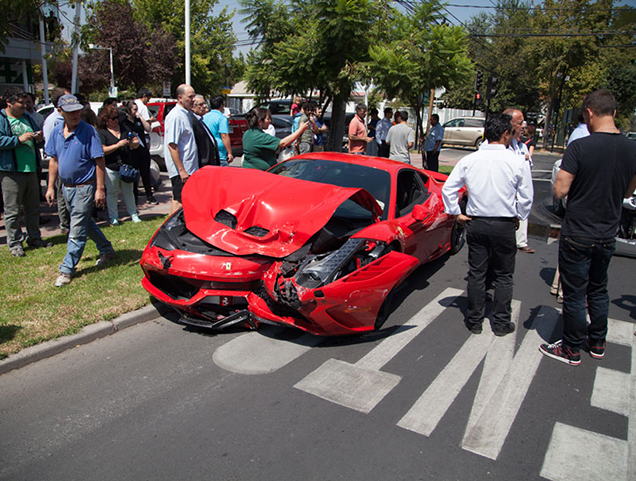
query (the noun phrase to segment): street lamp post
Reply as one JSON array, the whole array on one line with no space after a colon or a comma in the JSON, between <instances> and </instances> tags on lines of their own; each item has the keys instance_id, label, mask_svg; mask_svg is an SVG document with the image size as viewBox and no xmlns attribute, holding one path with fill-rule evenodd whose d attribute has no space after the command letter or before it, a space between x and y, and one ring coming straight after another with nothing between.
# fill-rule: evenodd
<instances>
[{"instance_id":1,"label":"street lamp post","mask_svg":"<svg viewBox=\"0 0 636 481\"><path fill-rule=\"evenodd\" d=\"M91 49L102 50L109 50L110 56L110 88L111 92L115 91L114 75L113 62L113 55L112 48L110 47L104 47L98 46L94 44L90 44L87 46ZM110 95L113 96L117 96L115 95Z\"/></svg>"}]
</instances>

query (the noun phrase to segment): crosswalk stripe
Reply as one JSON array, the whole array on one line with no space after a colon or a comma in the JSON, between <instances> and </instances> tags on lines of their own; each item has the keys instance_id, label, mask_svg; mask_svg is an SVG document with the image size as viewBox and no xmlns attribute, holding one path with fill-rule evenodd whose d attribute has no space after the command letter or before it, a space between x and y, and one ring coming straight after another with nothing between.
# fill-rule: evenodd
<instances>
[{"instance_id":1,"label":"crosswalk stripe","mask_svg":"<svg viewBox=\"0 0 636 481\"><path fill-rule=\"evenodd\" d=\"M631 387L630 378L630 374L614 370L598 367L596 373L591 399L591 405L598 408L607 410L625 416L629 416Z\"/></svg>"},{"instance_id":2,"label":"crosswalk stripe","mask_svg":"<svg viewBox=\"0 0 636 481\"><path fill-rule=\"evenodd\" d=\"M603 479L608 481L629 480L628 473L627 459L628 455L628 443L621 440L557 422L555 425L540 475L545 478L554 481L568 481L573 478L582 479Z\"/></svg>"},{"instance_id":3,"label":"crosswalk stripe","mask_svg":"<svg viewBox=\"0 0 636 481\"><path fill-rule=\"evenodd\" d=\"M383 366L396 355L424 329L440 315L464 291L457 289L447 288L413 317L408 324L402 326L356 363L352 364L333 359L327 361L296 384L295 388L360 412L368 413L401 381L401 376L380 371Z\"/></svg>"},{"instance_id":4,"label":"crosswalk stripe","mask_svg":"<svg viewBox=\"0 0 636 481\"><path fill-rule=\"evenodd\" d=\"M462 290L453 288L447 288L431 302L423 308L406 324L401 326L375 348L356 363L357 367L374 370L379 370L397 354L444 311L448 305L452 304L463 292Z\"/></svg>"}]
</instances>

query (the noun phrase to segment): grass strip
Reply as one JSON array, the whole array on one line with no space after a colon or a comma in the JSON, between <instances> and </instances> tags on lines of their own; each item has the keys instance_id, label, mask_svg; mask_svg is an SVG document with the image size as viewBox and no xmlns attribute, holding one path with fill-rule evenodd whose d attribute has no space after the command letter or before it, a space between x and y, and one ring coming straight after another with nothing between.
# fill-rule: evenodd
<instances>
[{"instance_id":1,"label":"grass strip","mask_svg":"<svg viewBox=\"0 0 636 481\"><path fill-rule=\"evenodd\" d=\"M140 286L143 273L139 264L143 250L151 237L164 220L166 216L156 216L138 224L127 222L117 227L102 227L103 231L116 250L115 258L105 267L95 267L98 253L94 243L88 239L85 251L70 285L58 288L53 285L59 273L59 266L66 252L66 234L47 238L55 245L47 249L37 249L25 248L26 258L13 258L5 246L0 251L0 359L33 345L62 336L76 333L84 326L106 320L110 320L149 304L149 294Z\"/></svg>"}]
</instances>

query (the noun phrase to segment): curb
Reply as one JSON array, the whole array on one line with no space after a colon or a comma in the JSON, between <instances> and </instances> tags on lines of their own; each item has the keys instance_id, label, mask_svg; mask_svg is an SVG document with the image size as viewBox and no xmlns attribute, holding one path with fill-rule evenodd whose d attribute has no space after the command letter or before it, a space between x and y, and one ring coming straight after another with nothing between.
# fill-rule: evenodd
<instances>
[{"instance_id":1,"label":"curb","mask_svg":"<svg viewBox=\"0 0 636 481\"><path fill-rule=\"evenodd\" d=\"M83 327L79 333L44 342L38 345L24 349L0 362L0 376L13 370L21 368L30 364L56 355L73 348L113 334L119 331L157 318L171 310L162 305L150 305L134 311L124 314L111 321L103 321Z\"/></svg>"}]
</instances>

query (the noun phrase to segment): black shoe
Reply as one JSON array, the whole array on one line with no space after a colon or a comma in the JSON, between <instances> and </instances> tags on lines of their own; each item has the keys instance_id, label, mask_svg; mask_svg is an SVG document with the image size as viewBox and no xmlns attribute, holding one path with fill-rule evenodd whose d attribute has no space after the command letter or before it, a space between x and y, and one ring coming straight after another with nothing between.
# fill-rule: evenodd
<instances>
[{"instance_id":1,"label":"black shoe","mask_svg":"<svg viewBox=\"0 0 636 481\"><path fill-rule=\"evenodd\" d=\"M27 241L27 245L34 249L41 248L48 248L53 246L54 245L50 242L42 239L37 239L33 241Z\"/></svg>"},{"instance_id":2,"label":"black shoe","mask_svg":"<svg viewBox=\"0 0 636 481\"><path fill-rule=\"evenodd\" d=\"M503 327L498 327L497 329L493 329L493 332L495 336L501 337L514 332L515 330L515 324L511 322L509 322Z\"/></svg>"},{"instance_id":3,"label":"black shoe","mask_svg":"<svg viewBox=\"0 0 636 481\"><path fill-rule=\"evenodd\" d=\"M483 329L481 323L471 323L465 320L464 323L466 327L471 333L476 334L481 334Z\"/></svg>"},{"instance_id":4,"label":"black shoe","mask_svg":"<svg viewBox=\"0 0 636 481\"><path fill-rule=\"evenodd\" d=\"M581 363L579 351L563 345L562 340L560 340L553 344L544 344L540 345L539 350L542 354L564 363L575 366L577 366Z\"/></svg>"},{"instance_id":5,"label":"black shoe","mask_svg":"<svg viewBox=\"0 0 636 481\"><path fill-rule=\"evenodd\" d=\"M587 343L590 356L595 359L603 359L604 355L605 347L606 343L605 340L593 340L588 337Z\"/></svg>"},{"instance_id":6,"label":"black shoe","mask_svg":"<svg viewBox=\"0 0 636 481\"><path fill-rule=\"evenodd\" d=\"M153 197L155 196L148 196L146 202L146 203L154 205L158 205L158 201Z\"/></svg>"}]
</instances>

